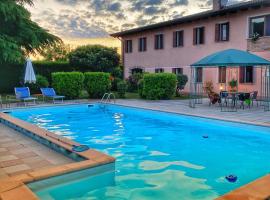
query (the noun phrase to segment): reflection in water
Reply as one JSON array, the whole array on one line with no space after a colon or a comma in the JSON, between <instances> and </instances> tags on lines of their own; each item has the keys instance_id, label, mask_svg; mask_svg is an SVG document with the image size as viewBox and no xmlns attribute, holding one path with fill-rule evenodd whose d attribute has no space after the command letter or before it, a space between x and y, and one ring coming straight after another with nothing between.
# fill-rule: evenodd
<instances>
[{"instance_id":1,"label":"reflection in water","mask_svg":"<svg viewBox=\"0 0 270 200\"><path fill-rule=\"evenodd\" d=\"M116 158L115 185L97 187L93 190L88 188L87 193L79 194L72 199L127 200L168 200L184 200L188 199L203 200L210 200L268 173L270 169L270 154L270 140L269 129L264 128L196 118L163 113L126 108L115 106L108 106L101 110L96 105L90 108L82 105L37 109L33 110L13 111L12 115L28 121L63 136L104 152ZM229 174L236 174L239 178L236 183L229 183L223 178ZM98 183L106 181L102 178L93 179ZM209 139L203 139L201 135L208 135ZM62 187L60 193L65 191L67 187ZM52 192L48 190L43 194Z\"/></svg>"}]
</instances>

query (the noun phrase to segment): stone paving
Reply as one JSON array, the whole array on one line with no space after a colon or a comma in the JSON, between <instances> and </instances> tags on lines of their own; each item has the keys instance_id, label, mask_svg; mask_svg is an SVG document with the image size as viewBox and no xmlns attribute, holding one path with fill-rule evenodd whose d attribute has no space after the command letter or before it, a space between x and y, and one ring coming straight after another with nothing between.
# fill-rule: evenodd
<instances>
[{"instance_id":1,"label":"stone paving","mask_svg":"<svg viewBox=\"0 0 270 200\"><path fill-rule=\"evenodd\" d=\"M31 139L0 123L0 179L8 176L12 176L24 173L33 171L39 169L51 167L65 164L74 162L74 161L62 155Z\"/></svg>"},{"instance_id":2,"label":"stone paving","mask_svg":"<svg viewBox=\"0 0 270 200\"><path fill-rule=\"evenodd\" d=\"M163 100L157 101L135 100L124 100L120 99L116 101L116 104L143 108L157 110L177 113L210 118L239 122L255 124L257 125L270 126L270 111L265 112L263 107L255 105L249 109L249 108L242 109L238 109L237 112L221 112L220 106L215 105L210 107L207 99L204 99L203 104L196 105L196 108L190 108L188 100Z\"/></svg>"}]
</instances>

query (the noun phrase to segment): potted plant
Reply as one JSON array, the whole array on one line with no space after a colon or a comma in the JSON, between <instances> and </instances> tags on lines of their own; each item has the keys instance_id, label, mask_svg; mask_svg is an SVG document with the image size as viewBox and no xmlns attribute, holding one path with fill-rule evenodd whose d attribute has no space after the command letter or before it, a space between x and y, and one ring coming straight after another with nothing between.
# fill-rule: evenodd
<instances>
[{"instance_id":1,"label":"potted plant","mask_svg":"<svg viewBox=\"0 0 270 200\"><path fill-rule=\"evenodd\" d=\"M232 92L235 92L236 90L237 84L238 84L237 80L233 79L229 82L229 85L231 89Z\"/></svg>"},{"instance_id":2,"label":"potted plant","mask_svg":"<svg viewBox=\"0 0 270 200\"><path fill-rule=\"evenodd\" d=\"M259 39L260 36L257 32L253 34L251 38L252 41L255 42Z\"/></svg>"}]
</instances>

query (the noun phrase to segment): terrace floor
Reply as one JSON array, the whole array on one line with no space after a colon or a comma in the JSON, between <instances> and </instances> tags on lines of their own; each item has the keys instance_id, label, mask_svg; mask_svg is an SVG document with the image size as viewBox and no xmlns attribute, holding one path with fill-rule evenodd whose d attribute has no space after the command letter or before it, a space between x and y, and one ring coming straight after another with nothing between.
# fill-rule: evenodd
<instances>
[{"instance_id":1,"label":"terrace floor","mask_svg":"<svg viewBox=\"0 0 270 200\"><path fill-rule=\"evenodd\" d=\"M221 112L219 105L209 106L208 103L208 99L204 99L202 104L196 105L196 108L189 108L189 100L161 100L157 101L135 100L123 100L121 99L116 101L116 104L143 108L157 110L177 113L190 115L217 119L231 121L246 123L256 124L257 125L270 126L270 111L265 113L263 107L255 105L249 109L249 108L242 109L238 109L237 112Z\"/></svg>"},{"instance_id":2,"label":"terrace floor","mask_svg":"<svg viewBox=\"0 0 270 200\"><path fill-rule=\"evenodd\" d=\"M0 179L9 176L17 175L33 171L37 169L47 168L60 165L74 162L74 161L64 156L31 139L0 123Z\"/></svg>"}]
</instances>

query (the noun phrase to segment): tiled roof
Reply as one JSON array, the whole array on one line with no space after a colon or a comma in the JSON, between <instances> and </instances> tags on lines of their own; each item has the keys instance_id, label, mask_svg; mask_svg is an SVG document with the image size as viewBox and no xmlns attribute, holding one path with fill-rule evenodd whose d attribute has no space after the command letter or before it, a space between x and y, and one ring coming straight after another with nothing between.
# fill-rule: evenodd
<instances>
[{"instance_id":1,"label":"tiled roof","mask_svg":"<svg viewBox=\"0 0 270 200\"><path fill-rule=\"evenodd\" d=\"M127 35L133 34L144 31L156 29L160 28L174 25L178 24L182 24L187 22L199 20L205 18L212 17L229 13L233 13L238 11L241 10L246 10L246 9L259 7L266 6L270 6L270 0L251 0L251 1L235 4L227 6L222 9L218 10L211 10L191 15L186 16L179 18L167 21L149 25L141 27L123 31L111 34L111 36L115 37L119 37Z\"/></svg>"}]
</instances>

